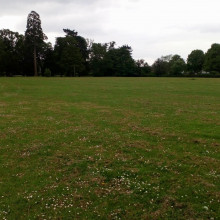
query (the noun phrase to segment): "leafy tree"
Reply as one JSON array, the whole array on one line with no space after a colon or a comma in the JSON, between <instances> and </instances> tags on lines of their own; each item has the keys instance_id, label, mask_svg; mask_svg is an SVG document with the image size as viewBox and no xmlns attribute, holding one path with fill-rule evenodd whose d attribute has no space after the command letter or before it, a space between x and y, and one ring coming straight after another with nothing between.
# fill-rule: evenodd
<instances>
[{"instance_id":1,"label":"leafy tree","mask_svg":"<svg viewBox=\"0 0 220 220\"><path fill-rule=\"evenodd\" d=\"M169 72L170 74L175 76L179 76L183 73L186 68L186 65L184 60L178 55L174 55L174 57L173 55L169 63Z\"/></svg>"},{"instance_id":2,"label":"leafy tree","mask_svg":"<svg viewBox=\"0 0 220 220\"><path fill-rule=\"evenodd\" d=\"M151 71L151 67L148 65L149 64L142 59L139 60L137 60L136 63L136 69L137 69L136 71L137 75L142 77L147 76Z\"/></svg>"},{"instance_id":3,"label":"leafy tree","mask_svg":"<svg viewBox=\"0 0 220 220\"><path fill-rule=\"evenodd\" d=\"M115 43L114 41L112 42L103 44L99 43L92 43L92 45L90 48L89 60L91 71L94 76L136 76L135 72L136 68L135 62L132 57L132 49L128 45L124 45L118 48L115 47Z\"/></svg>"},{"instance_id":4,"label":"leafy tree","mask_svg":"<svg viewBox=\"0 0 220 220\"><path fill-rule=\"evenodd\" d=\"M169 67L169 63L162 58L164 57L160 58L159 58L153 63L152 68L153 73L157 76L163 76L168 75Z\"/></svg>"},{"instance_id":5,"label":"leafy tree","mask_svg":"<svg viewBox=\"0 0 220 220\"><path fill-rule=\"evenodd\" d=\"M135 62L132 57L131 55L132 51L132 49L130 46L126 45L124 45L118 48L114 48L114 44L116 44L114 42L109 44L108 50L105 57L104 58L103 63L104 61L104 70L103 70L106 76L137 76L135 72L136 69Z\"/></svg>"},{"instance_id":6,"label":"leafy tree","mask_svg":"<svg viewBox=\"0 0 220 220\"><path fill-rule=\"evenodd\" d=\"M79 49L82 56L83 61L86 68L86 61L88 60L89 56L88 45L86 39L81 36L80 36L77 34L79 33L74 30L67 29L63 29L63 30L66 34L66 37L72 37L76 40L77 44L76 45ZM85 70L87 69L85 68L84 68Z\"/></svg>"},{"instance_id":7,"label":"leafy tree","mask_svg":"<svg viewBox=\"0 0 220 220\"><path fill-rule=\"evenodd\" d=\"M41 59L41 63L40 63L42 68L42 72L44 73L46 69L50 69L52 71L51 74L52 77L54 72L55 74L56 70L56 62L54 54L54 51L51 43L44 43L40 54Z\"/></svg>"},{"instance_id":8,"label":"leafy tree","mask_svg":"<svg viewBox=\"0 0 220 220\"><path fill-rule=\"evenodd\" d=\"M196 73L197 73L201 72L204 64L205 58L204 52L201 50L194 50L188 55L187 62L187 67L189 71L195 74Z\"/></svg>"},{"instance_id":9,"label":"leafy tree","mask_svg":"<svg viewBox=\"0 0 220 220\"><path fill-rule=\"evenodd\" d=\"M44 34L41 26L41 22L40 17L38 13L34 11L30 11L32 12L28 15L27 22L27 28L25 32L25 42L27 51L31 51L33 52L34 70L34 75L36 76L38 75L37 64L37 59L40 60L40 51L44 42L47 38L45 34Z\"/></svg>"},{"instance_id":10,"label":"leafy tree","mask_svg":"<svg viewBox=\"0 0 220 220\"><path fill-rule=\"evenodd\" d=\"M92 45L90 49L90 57L89 61L92 74L95 76L103 76L104 74L103 70L104 68L104 61L103 61L105 57L107 52L108 44L104 43L106 44L96 43L92 43Z\"/></svg>"},{"instance_id":11,"label":"leafy tree","mask_svg":"<svg viewBox=\"0 0 220 220\"><path fill-rule=\"evenodd\" d=\"M23 54L24 40L24 36L19 34L18 32L14 32L9 30L10 29L3 29L1 30L0 31L0 41L1 39L0 46L0 51L1 49L0 55L1 71L5 73L8 77L14 74L21 74L22 72Z\"/></svg>"},{"instance_id":12,"label":"leafy tree","mask_svg":"<svg viewBox=\"0 0 220 220\"><path fill-rule=\"evenodd\" d=\"M87 65L87 60L89 56L88 50L87 47L87 42L83 37L79 36L77 32L75 30L63 29L66 34L66 36L57 38L56 43L54 49L54 58L56 61L56 70L55 72L60 74L62 75L73 76L86 74Z\"/></svg>"},{"instance_id":13,"label":"leafy tree","mask_svg":"<svg viewBox=\"0 0 220 220\"><path fill-rule=\"evenodd\" d=\"M85 69L85 65L82 53L81 52L79 46L78 48L78 43L74 37L70 36L65 36L67 37L61 37L57 38L54 50L56 61L57 59L57 66L58 71L63 75L72 76L76 76L76 73L80 74Z\"/></svg>"},{"instance_id":14,"label":"leafy tree","mask_svg":"<svg viewBox=\"0 0 220 220\"><path fill-rule=\"evenodd\" d=\"M122 68L121 75L128 76L137 76L136 72L134 71L136 70L135 61L132 57L132 49L131 47L127 45L124 45L118 49L120 53L119 52L120 60L120 68Z\"/></svg>"},{"instance_id":15,"label":"leafy tree","mask_svg":"<svg viewBox=\"0 0 220 220\"><path fill-rule=\"evenodd\" d=\"M108 45L108 51L114 49L115 49L116 43L117 42L113 41L111 42L110 42L106 45Z\"/></svg>"},{"instance_id":16,"label":"leafy tree","mask_svg":"<svg viewBox=\"0 0 220 220\"><path fill-rule=\"evenodd\" d=\"M51 77L51 70L48 68L46 68L44 72L43 76L47 77Z\"/></svg>"},{"instance_id":17,"label":"leafy tree","mask_svg":"<svg viewBox=\"0 0 220 220\"><path fill-rule=\"evenodd\" d=\"M207 71L213 72L217 72L220 73L220 44L212 44L211 48L209 49L205 55L204 69Z\"/></svg>"},{"instance_id":18,"label":"leafy tree","mask_svg":"<svg viewBox=\"0 0 220 220\"><path fill-rule=\"evenodd\" d=\"M162 60L165 62L168 62L169 63L173 57L173 55L171 53L170 55L162 56L161 59Z\"/></svg>"},{"instance_id":19,"label":"leafy tree","mask_svg":"<svg viewBox=\"0 0 220 220\"><path fill-rule=\"evenodd\" d=\"M6 59L4 58L6 58L6 54L5 45L2 39L0 37L0 76L4 76L5 74L5 63Z\"/></svg>"}]
</instances>

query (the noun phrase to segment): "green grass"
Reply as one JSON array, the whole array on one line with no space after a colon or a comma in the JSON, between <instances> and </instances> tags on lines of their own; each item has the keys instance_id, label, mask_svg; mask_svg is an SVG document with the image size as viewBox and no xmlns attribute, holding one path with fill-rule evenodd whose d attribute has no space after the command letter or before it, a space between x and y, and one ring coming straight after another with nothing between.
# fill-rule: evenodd
<instances>
[{"instance_id":1,"label":"green grass","mask_svg":"<svg viewBox=\"0 0 220 220\"><path fill-rule=\"evenodd\" d=\"M220 83L220 79L159 78L0 78L0 219L182 219L220 219Z\"/></svg>"}]
</instances>

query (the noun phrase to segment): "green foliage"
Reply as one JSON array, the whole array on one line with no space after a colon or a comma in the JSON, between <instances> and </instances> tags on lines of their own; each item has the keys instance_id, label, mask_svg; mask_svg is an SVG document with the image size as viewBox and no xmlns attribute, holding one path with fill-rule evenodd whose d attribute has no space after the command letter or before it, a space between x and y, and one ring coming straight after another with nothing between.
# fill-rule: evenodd
<instances>
[{"instance_id":1,"label":"green foliage","mask_svg":"<svg viewBox=\"0 0 220 220\"><path fill-rule=\"evenodd\" d=\"M104 74L103 70L104 68L104 61L103 61L107 53L108 44L94 43L92 43L92 45L90 49L90 60L89 62L92 74L95 76L103 76Z\"/></svg>"},{"instance_id":2,"label":"green foliage","mask_svg":"<svg viewBox=\"0 0 220 220\"><path fill-rule=\"evenodd\" d=\"M169 71L169 63L166 61L162 59L164 58L158 58L154 63L152 66L152 70L155 75L158 76L163 76L168 75Z\"/></svg>"},{"instance_id":3,"label":"green foliage","mask_svg":"<svg viewBox=\"0 0 220 220\"><path fill-rule=\"evenodd\" d=\"M26 72L29 72L33 74L33 69L34 71L34 75L37 76L38 74L39 64L36 62L41 62L42 57L41 56L42 51L45 44L44 42L47 38L47 37L43 32L41 25L41 22L40 17L38 13L34 11L30 11L32 12L28 15L27 22L27 24L25 34L25 56L27 64L26 65Z\"/></svg>"},{"instance_id":4,"label":"green foliage","mask_svg":"<svg viewBox=\"0 0 220 220\"><path fill-rule=\"evenodd\" d=\"M117 48L115 48L115 42L111 42L107 44L105 44L93 43L90 52L90 63L92 71L95 76L136 76L136 66L131 54L132 50L130 46L125 45L121 47Z\"/></svg>"},{"instance_id":5,"label":"green foliage","mask_svg":"<svg viewBox=\"0 0 220 220\"><path fill-rule=\"evenodd\" d=\"M196 73L201 73L204 64L205 58L204 52L201 50L194 50L188 55L187 62L187 67L190 73L191 72L195 74Z\"/></svg>"},{"instance_id":6,"label":"green foliage","mask_svg":"<svg viewBox=\"0 0 220 220\"><path fill-rule=\"evenodd\" d=\"M59 68L59 72L63 75L70 76L76 76L76 74L81 74L85 69L85 61L81 52L80 48L78 47L78 43L76 39L72 36L68 36L61 38L57 38L54 51Z\"/></svg>"},{"instance_id":7,"label":"green foliage","mask_svg":"<svg viewBox=\"0 0 220 220\"><path fill-rule=\"evenodd\" d=\"M41 25L41 22L40 17L38 13L34 11L31 11L31 12L28 16L27 20L27 24L25 34L25 38L26 42L31 44L33 47L36 46L41 46L41 45L47 38L47 37L43 32Z\"/></svg>"},{"instance_id":8,"label":"green foliage","mask_svg":"<svg viewBox=\"0 0 220 220\"><path fill-rule=\"evenodd\" d=\"M152 64L152 69L153 73L157 76L181 76L186 69L186 65L184 60L178 55L166 55L168 56L163 56L155 61L153 65Z\"/></svg>"},{"instance_id":9,"label":"green foliage","mask_svg":"<svg viewBox=\"0 0 220 220\"><path fill-rule=\"evenodd\" d=\"M41 74L46 68L51 69L52 75L69 76L120 76L125 77L168 76L188 76L193 75L209 77L219 77L220 71L220 44L213 44L205 55L202 50L195 50L190 53L187 60L187 66L183 59L178 55L171 55L163 56L155 61L151 67L148 63L141 59L135 61L132 56L132 48L127 45L116 47L116 42L104 43L95 43L79 35L77 31L68 29L62 29L65 33L65 37L60 37L56 38L56 42L54 47L49 43L44 42L47 38L42 29L40 15L32 10L27 19L27 28L25 32L25 36L7 29L0 30L0 75L5 76L22 75L29 76L38 75L38 70Z\"/></svg>"},{"instance_id":10,"label":"green foliage","mask_svg":"<svg viewBox=\"0 0 220 220\"><path fill-rule=\"evenodd\" d=\"M205 55L205 58L204 69L207 71L213 72L212 71L220 73L220 44L213 44L210 49L209 49Z\"/></svg>"},{"instance_id":11,"label":"green foliage","mask_svg":"<svg viewBox=\"0 0 220 220\"><path fill-rule=\"evenodd\" d=\"M0 38L0 76L4 76L5 74L4 75L5 69L5 64L6 58L5 60L6 54L5 45L3 40L4 39Z\"/></svg>"},{"instance_id":12,"label":"green foliage","mask_svg":"<svg viewBox=\"0 0 220 220\"><path fill-rule=\"evenodd\" d=\"M150 76L151 68L148 64L147 62L146 62L142 59L138 60L136 62L136 72L137 76L143 77Z\"/></svg>"},{"instance_id":13,"label":"green foliage","mask_svg":"<svg viewBox=\"0 0 220 220\"><path fill-rule=\"evenodd\" d=\"M24 36L19 34L18 32L14 32L7 29L3 29L1 30L0 31L0 72L4 72L7 76L11 76L14 74L19 75L17 74L22 74L23 70L22 67L23 61L24 41Z\"/></svg>"},{"instance_id":14,"label":"green foliage","mask_svg":"<svg viewBox=\"0 0 220 220\"><path fill-rule=\"evenodd\" d=\"M130 47L126 45L123 46L118 48L114 48L110 43L110 46L103 61L104 63L104 67L103 72L104 72L106 76L135 76L136 72L135 71L135 62L132 57L131 55L132 51L131 47Z\"/></svg>"},{"instance_id":15,"label":"green foliage","mask_svg":"<svg viewBox=\"0 0 220 220\"><path fill-rule=\"evenodd\" d=\"M48 68L46 68L44 72L43 76L47 77L51 77L52 73L51 75L51 70Z\"/></svg>"},{"instance_id":16,"label":"green foliage","mask_svg":"<svg viewBox=\"0 0 220 220\"><path fill-rule=\"evenodd\" d=\"M181 76L184 72L186 69L186 65L184 60L178 55L174 55L174 57L173 55L169 63L169 71L170 75L175 76Z\"/></svg>"},{"instance_id":17,"label":"green foliage","mask_svg":"<svg viewBox=\"0 0 220 220\"><path fill-rule=\"evenodd\" d=\"M66 33L66 37L72 37L76 40L77 44L78 49L79 48L84 61L85 62L89 55L87 47L87 43L85 39L86 38L82 38L84 37L78 35L78 34L79 33L74 30L64 29L62 30Z\"/></svg>"}]
</instances>

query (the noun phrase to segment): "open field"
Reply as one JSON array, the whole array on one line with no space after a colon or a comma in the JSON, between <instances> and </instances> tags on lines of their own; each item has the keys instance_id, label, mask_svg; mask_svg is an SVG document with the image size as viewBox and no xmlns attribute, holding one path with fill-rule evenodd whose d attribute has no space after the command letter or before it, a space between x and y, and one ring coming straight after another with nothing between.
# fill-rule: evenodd
<instances>
[{"instance_id":1,"label":"open field","mask_svg":"<svg viewBox=\"0 0 220 220\"><path fill-rule=\"evenodd\" d=\"M220 219L220 79L160 78L0 78L0 219Z\"/></svg>"}]
</instances>

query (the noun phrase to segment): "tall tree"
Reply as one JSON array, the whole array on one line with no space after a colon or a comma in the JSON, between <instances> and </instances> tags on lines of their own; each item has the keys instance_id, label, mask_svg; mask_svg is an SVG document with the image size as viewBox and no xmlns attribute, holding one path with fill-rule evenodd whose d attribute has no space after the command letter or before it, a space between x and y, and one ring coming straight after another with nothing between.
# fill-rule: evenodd
<instances>
[{"instance_id":1,"label":"tall tree","mask_svg":"<svg viewBox=\"0 0 220 220\"><path fill-rule=\"evenodd\" d=\"M168 61L164 60L162 56L161 58L159 58L153 63L152 68L153 73L157 76L164 76L168 75L169 68L169 64Z\"/></svg>"},{"instance_id":2,"label":"tall tree","mask_svg":"<svg viewBox=\"0 0 220 220\"><path fill-rule=\"evenodd\" d=\"M25 32L25 40L27 47L29 47L33 52L34 70L34 75L37 76L38 76L37 64L37 60L39 51L47 37L43 32L41 25L41 22L40 17L38 13L34 11L30 11L32 12L28 15L27 22L27 28Z\"/></svg>"},{"instance_id":3,"label":"tall tree","mask_svg":"<svg viewBox=\"0 0 220 220\"><path fill-rule=\"evenodd\" d=\"M103 61L105 56L106 56L108 44L107 43L103 44L99 43L92 43L90 50L89 62L92 75L95 76L103 76L104 74L103 70L104 66L104 61Z\"/></svg>"},{"instance_id":4,"label":"tall tree","mask_svg":"<svg viewBox=\"0 0 220 220\"><path fill-rule=\"evenodd\" d=\"M72 37L76 40L77 44L76 46L78 47L81 53L84 60L86 61L87 57L88 59L89 54L87 46L87 42L86 39L79 35L77 34L79 33L74 30L67 29L63 29L63 30L66 34L66 37Z\"/></svg>"},{"instance_id":5,"label":"tall tree","mask_svg":"<svg viewBox=\"0 0 220 220\"><path fill-rule=\"evenodd\" d=\"M104 65L103 66L103 71L106 77L107 76L137 76L135 72L136 68L134 59L132 57L132 49L130 46L126 45L124 45L118 48L115 48L115 42L110 42L108 45L108 50L103 60Z\"/></svg>"},{"instance_id":6,"label":"tall tree","mask_svg":"<svg viewBox=\"0 0 220 220\"><path fill-rule=\"evenodd\" d=\"M135 62L136 66L136 72L138 76L142 77L146 76L151 72L151 68L148 64L148 63L143 60L145 59L140 59Z\"/></svg>"},{"instance_id":7,"label":"tall tree","mask_svg":"<svg viewBox=\"0 0 220 220\"><path fill-rule=\"evenodd\" d=\"M5 64L6 58L5 60L6 56L6 49L3 39L0 38L0 76L5 76Z\"/></svg>"},{"instance_id":8,"label":"tall tree","mask_svg":"<svg viewBox=\"0 0 220 220\"><path fill-rule=\"evenodd\" d=\"M186 65L184 60L178 55L174 55L174 57L173 55L169 63L169 72L171 75L178 76L182 75L182 74L186 68Z\"/></svg>"},{"instance_id":9,"label":"tall tree","mask_svg":"<svg viewBox=\"0 0 220 220\"><path fill-rule=\"evenodd\" d=\"M19 34L18 32L14 32L8 29L3 29L1 30L0 31L0 41L1 39L0 46L0 50L1 50L0 54L5 54L0 56L1 64L1 71L8 76L10 76L14 74L22 74L23 54L24 36Z\"/></svg>"},{"instance_id":10,"label":"tall tree","mask_svg":"<svg viewBox=\"0 0 220 220\"><path fill-rule=\"evenodd\" d=\"M205 56L203 51L201 50L194 50L188 55L187 62L187 66L188 70L194 74L201 72L204 64Z\"/></svg>"},{"instance_id":11,"label":"tall tree","mask_svg":"<svg viewBox=\"0 0 220 220\"><path fill-rule=\"evenodd\" d=\"M68 76L72 76L81 75L85 68L85 63L81 51L75 38L71 36L67 36L65 37L60 37L56 39L56 42L54 50L57 68L60 74Z\"/></svg>"},{"instance_id":12,"label":"tall tree","mask_svg":"<svg viewBox=\"0 0 220 220\"><path fill-rule=\"evenodd\" d=\"M209 49L205 55L205 60L204 67L206 71L215 72L216 72L220 73L220 44L215 44L217 43L213 44L212 45L210 49Z\"/></svg>"},{"instance_id":13,"label":"tall tree","mask_svg":"<svg viewBox=\"0 0 220 220\"><path fill-rule=\"evenodd\" d=\"M87 60L89 56L89 53L87 47L87 42L84 37L79 36L77 32L75 30L63 29L66 35L65 37L60 37L56 39L56 41L54 49L54 53L56 61L57 70L58 70L60 74L68 76L77 76L75 75L81 76L87 74Z\"/></svg>"}]
</instances>

